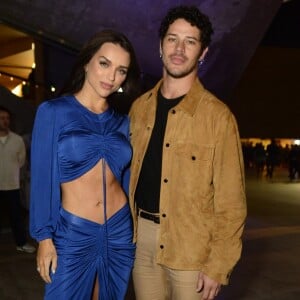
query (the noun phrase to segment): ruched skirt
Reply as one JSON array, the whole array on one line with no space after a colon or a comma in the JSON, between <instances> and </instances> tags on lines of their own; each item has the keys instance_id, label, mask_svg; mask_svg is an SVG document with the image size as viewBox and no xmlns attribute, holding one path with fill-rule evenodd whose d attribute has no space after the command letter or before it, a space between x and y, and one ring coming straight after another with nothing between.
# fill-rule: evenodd
<instances>
[{"instance_id":1,"label":"ruched skirt","mask_svg":"<svg viewBox=\"0 0 300 300\"><path fill-rule=\"evenodd\" d=\"M124 299L126 292L133 264L135 252L135 244L132 243L132 221L129 206L126 204L103 224L99 224L72 214L63 209L60 210L60 218L53 239L57 251L58 259L57 269L55 274L51 274L52 283L46 284L45 299L50 300L90 300L92 295L94 284L97 277L99 284L99 299L104 300L119 300Z\"/></svg>"}]
</instances>

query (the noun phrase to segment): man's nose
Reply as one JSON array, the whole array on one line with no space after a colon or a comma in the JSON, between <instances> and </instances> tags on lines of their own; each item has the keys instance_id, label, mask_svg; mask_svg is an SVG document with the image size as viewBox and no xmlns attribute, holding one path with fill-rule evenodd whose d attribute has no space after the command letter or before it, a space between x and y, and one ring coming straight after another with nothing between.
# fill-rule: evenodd
<instances>
[{"instance_id":1,"label":"man's nose","mask_svg":"<svg viewBox=\"0 0 300 300\"><path fill-rule=\"evenodd\" d=\"M180 40L178 39L177 41L175 50L178 52L184 52L185 48L185 44L184 40Z\"/></svg>"}]
</instances>

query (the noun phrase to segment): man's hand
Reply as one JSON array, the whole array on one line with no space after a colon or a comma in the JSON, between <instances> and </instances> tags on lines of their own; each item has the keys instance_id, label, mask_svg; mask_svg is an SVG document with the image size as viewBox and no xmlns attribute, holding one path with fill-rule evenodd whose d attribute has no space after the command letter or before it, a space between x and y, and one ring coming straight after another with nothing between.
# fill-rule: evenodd
<instances>
[{"instance_id":1,"label":"man's hand","mask_svg":"<svg viewBox=\"0 0 300 300\"><path fill-rule=\"evenodd\" d=\"M40 242L39 241L39 245L37 255L37 269L41 276L43 280L47 283L51 283L50 273L50 269L51 267L51 272L54 274L56 270L57 264L57 256L55 247L52 241L52 239L46 239Z\"/></svg>"},{"instance_id":2,"label":"man's hand","mask_svg":"<svg viewBox=\"0 0 300 300\"><path fill-rule=\"evenodd\" d=\"M200 272L198 277L197 292L201 292L203 293L202 300L211 300L215 298L219 292L221 287L221 284L217 282L210 278L202 272Z\"/></svg>"}]
</instances>

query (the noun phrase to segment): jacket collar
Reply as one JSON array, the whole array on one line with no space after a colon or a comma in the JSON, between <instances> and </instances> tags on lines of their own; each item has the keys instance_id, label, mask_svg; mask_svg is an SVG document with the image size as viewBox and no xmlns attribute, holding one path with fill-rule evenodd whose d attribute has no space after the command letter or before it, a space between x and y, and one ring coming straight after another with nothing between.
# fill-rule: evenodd
<instances>
[{"instance_id":1,"label":"jacket collar","mask_svg":"<svg viewBox=\"0 0 300 300\"><path fill-rule=\"evenodd\" d=\"M189 91L186 95L180 102L177 106L177 108L182 110L191 115L192 116L195 112L198 105L201 100L203 94L205 90L202 84L198 78L196 78ZM145 99L148 100L154 96L156 97L159 89L162 83L163 79L161 79L149 93L148 97Z\"/></svg>"}]
</instances>

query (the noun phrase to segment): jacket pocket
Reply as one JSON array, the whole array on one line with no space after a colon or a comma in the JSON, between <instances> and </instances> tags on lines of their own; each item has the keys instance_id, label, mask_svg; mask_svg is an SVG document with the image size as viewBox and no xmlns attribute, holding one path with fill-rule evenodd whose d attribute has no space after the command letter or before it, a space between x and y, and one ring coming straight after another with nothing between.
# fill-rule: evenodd
<instances>
[{"instance_id":1,"label":"jacket pocket","mask_svg":"<svg viewBox=\"0 0 300 300\"><path fill-rule=\"evenodd\" d=\"M179 157L194 161L212 161L214 153L214 145L209 145L211 144L205 145L206 144L201 145L190 143L185 143L181 142L176 144L175 143L175 148L174 150L175 154L181 156Z\"/></svg>"},{"instance_id":2,"label":"jacket pocket","mask_svg":"<svg viewBox=\"0 0 300 300\"><path fill-rule=\"evenodd\" d=\"M172 161L172 173L177 174L174 184L184 187L179 191L183 194L181 196L190 199L194 199L193 203L198 209L207 205L203 202L210 201L213 189L212 185L213 177L213 160L215 147L212 145L198 145L190 143L177 143L174 147L174 158ZM199 201L201 197L204 200Z\"/></svg>"}]
</instances>

